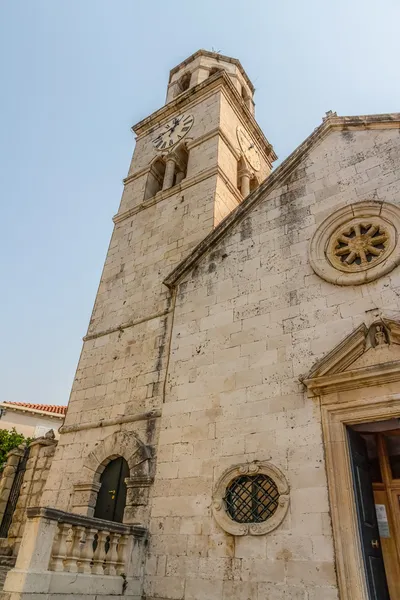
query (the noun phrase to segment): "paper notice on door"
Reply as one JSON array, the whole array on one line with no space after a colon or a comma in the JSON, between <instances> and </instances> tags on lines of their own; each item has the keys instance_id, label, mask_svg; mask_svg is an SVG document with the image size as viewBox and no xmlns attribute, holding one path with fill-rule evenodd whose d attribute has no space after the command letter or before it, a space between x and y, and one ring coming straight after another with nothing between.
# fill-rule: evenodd
<instances>
[{"instance_id":1,"label":"paper notice on door","mask_svg":"<svg viewBox=\"0 0 400 600\"><path fill-rule=\"evenodd\" d=\"M386 508L384 504L375 504L376 513L377 517L378 524L379 534L381 538L390 538L390 534L387 515Z\"/></svg>"}]
</instances>

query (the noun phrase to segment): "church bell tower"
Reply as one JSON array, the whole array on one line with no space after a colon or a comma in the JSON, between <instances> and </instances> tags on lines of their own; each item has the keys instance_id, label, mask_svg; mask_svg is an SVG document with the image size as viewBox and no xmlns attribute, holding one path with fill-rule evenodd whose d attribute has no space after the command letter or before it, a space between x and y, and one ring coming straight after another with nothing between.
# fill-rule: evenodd
<instances>
[{"instance_id":1,"label":"church bell tower","mask_svg":"<svg viewBox=\"0 0 400 600\"><path fill-rule=\"evenodd\" d=\"M36 528L44 527L50 542L39 542L48 554L53 588L58 591L71 571L77 599L91 593L85 581L86 575L106 578L96 580L108 594L120 595L126 592L125 598L141 598L140 551L150 528L150 503L155 483L158 440L167 431L160 431L167 383L166 374L171 351L171 337L176 296L162 281L195 247L269 175L275 153L254 119L253 86L239 61L216 53L200 50L173 69L170 74L165 105L135 125L136 144L118 212L113 219L115 224L93 310L73 384L66 418L41 500L41 507L26 530L26 552L21 559L27 578L18 580L19 589L28 589L30 563L37 554L29 554L30 545L41 539ZM69 552L69 560L60 560L60 548ZM108 578L121 572L125 576L124 584L121 577ZM128 550L135 539L137 552ZM132 562L134 554L139 562Z\"/></svg>"},{"instance_id":2,"label":"church bell tower","mask_svg":"<svg viewBox=\"0 0 400 600\"><path fill-rule=\"evenodd\" d=\"M93 311L73 385L67 414L42 501L43 505L85 516L148 525L149 516L148 501L154 476L160 418L163 408L175 297L163 282L169 273L253 190L269 175L275 153L254 119L253 86L239 61L216 53L200 50L172 70L170 74L165 105L135 125L136 144L118 212L113 219L115 224Z\"/></svg>"}]
</instances>

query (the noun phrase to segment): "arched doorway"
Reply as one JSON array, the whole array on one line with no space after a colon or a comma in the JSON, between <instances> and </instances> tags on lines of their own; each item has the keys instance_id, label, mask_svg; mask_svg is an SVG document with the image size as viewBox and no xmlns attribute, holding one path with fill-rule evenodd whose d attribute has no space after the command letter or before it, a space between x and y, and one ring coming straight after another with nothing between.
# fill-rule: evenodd
<instances>
[{"instance_id":1,"label":"arched doorway","mask_svg":"<svg viewBox=\"0 0 400 600\"><path fill-rule=\"evenodd\" d=\"M125 478L129 477L129 467L127 461L122 457L118 457L110 462L105 468L100 478L101 487L98 494L94 515L94 517L111 521L119 522L123 522L124 511L126 503L126 489Z\"/></svg>"}]
</instances>

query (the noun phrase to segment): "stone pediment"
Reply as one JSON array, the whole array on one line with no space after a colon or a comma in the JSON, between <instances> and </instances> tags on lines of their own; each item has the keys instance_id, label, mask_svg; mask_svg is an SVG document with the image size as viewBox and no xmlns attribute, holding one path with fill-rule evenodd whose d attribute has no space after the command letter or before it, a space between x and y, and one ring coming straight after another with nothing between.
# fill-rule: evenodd
<instances>
[{"instance_id":1,"label":"stone pediment","mask_svg":"<svg viewBox=\"0 0 400 600\"><path fill-rule=\"evenodd\" d=\"M362 324L347 337L330 352L314 365L309 374L303 381L307 388L310 396L322 395L329 393L334 389L338 391L400 380L400 321L381 318L369 326Z\"/></svg>"}]
</instances>

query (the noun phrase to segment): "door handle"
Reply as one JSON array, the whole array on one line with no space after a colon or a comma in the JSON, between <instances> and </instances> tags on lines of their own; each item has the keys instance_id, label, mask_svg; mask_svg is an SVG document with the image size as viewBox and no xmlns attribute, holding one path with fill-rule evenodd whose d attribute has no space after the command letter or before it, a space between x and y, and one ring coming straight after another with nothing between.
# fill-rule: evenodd
<instances>
[{"instance_id":1,"label":"door handle","mask_svg":"<svg viewBox=\"0 0 400 600\"><path fill-rule=\"evenodd\" d=\"M371 542L371 546L374 548L379 548L379 541L377 540L372 540Z\"/></svg>"},{"instance_id":2,"label":"door handle","mask_svg":"<svg viewBox=\"0 0 400 600\"><path fill-rule=\"evenodd\" d=\"M109 492L107 493L111 494L111 499L115 499L115 496L116 490L109 490Z\"/></svg>"}]
</instances>

